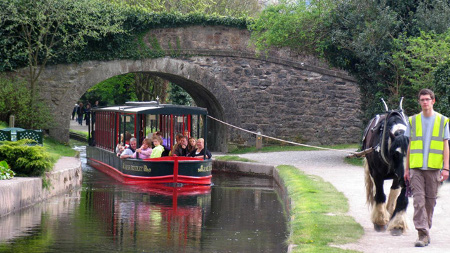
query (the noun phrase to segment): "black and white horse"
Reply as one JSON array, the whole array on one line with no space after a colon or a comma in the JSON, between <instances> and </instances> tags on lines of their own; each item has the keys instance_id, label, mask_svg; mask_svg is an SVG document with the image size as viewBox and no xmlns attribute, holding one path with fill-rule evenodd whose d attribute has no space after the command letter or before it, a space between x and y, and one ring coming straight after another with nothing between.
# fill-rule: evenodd
<instances>
[{"instance_id":1,"label":"black and white horse","mask_svg":"<svg viewBox=\"0 0 450 253\"><path fill-rule=\"evenodd\" d=\"M408 203L404 178L404 160L406 157L409 139L404 135L407 124L407 118L403 112L400 100L400 105L398 110L389 110L383 99L386 111L383 115L378 115L371 120L365 131L363 141L363 150L372 149L372 152L366 154L365 169L366 196L367 202L372 208L372 221L376 230L381 231L388 229L392 235L400 235L407 229L406 216L406 210ZM393 179L387 203L383 187L384 183L388 179Z\"/></svg>"}]
</instances>

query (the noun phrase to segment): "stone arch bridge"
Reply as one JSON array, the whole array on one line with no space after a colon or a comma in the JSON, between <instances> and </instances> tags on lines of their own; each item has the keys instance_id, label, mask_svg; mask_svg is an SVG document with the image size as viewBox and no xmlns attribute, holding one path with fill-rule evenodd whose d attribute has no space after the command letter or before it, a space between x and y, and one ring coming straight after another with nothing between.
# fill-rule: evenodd
<instances>
[{"instance_id":1,"label":"stone arch bridge","mask_svg":"<svg viewBox=\"0 0 450 253\"><path fill-rule=\"evenodd\" d=\"M267 56L258 56L250 45L250 31L222 26L190 26L191 27L155 29L149 31L143 39L151 49L151 40L157 39L161 47L171 55L176 52L176 57L169 56L153 59L101 61L91 61L74 64L60 64L46 67L39 80L42 94L52 109L56 120L56 126L50 130L50 135L61 141L68 142L70 118L73 106L88 89L100 82L111 77L132 72L148 72L168 80L180 86L190 94L198 106L207 108L210 115L214 117L242 128L272 136L312 144L334 144L360 141L361 118L359 92L356 82L344 72L328 68L326 64L312 57L295 54L286 49L271 50ZM255 138L243 132L232 129L210 119L208 149L215 151L226 151L228 142L245 142Z\"/></svg>"}]
</instances>

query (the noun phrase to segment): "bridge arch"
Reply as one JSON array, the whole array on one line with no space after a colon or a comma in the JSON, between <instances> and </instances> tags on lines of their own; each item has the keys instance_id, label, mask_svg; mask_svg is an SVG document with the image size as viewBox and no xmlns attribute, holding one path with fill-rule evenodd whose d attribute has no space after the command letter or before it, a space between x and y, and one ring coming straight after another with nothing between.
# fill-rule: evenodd
<instances>
[{"instance_id":1,"label":"bridge arch","mask_svg":"<svg viewBox=\"0 0 450 253\"><path fill-rule=\"evenodd\" d=\"M326 64L311 56L297 54L285 49L272 49L267 56L256 55L254 48L249 47L250 31L220 26L193 26L188 27L156 29L150 30L143 39L147 47L152 50L155 39L160 43L158 50L162 50L168 56L154 59L100 61L88 61L76 64L62 64L46 67L39 80L42 95L52 109L56 119L56 126L50 129L50 135L62 141L68 141L69 116L74 105L86 91L95 84L114 76L134 72L148 72L168 80L185 89L199 106L206 107L212 116L251 131L260 131L264 134L310 144L332 144L358 142L360 138L361 126L361 106L359 88L355 80L348 76L345 72L330 68ZM213 138L209 138L209 148L214 151L226 151L228 141L243 142L254 139L250 135L224 126L211 120L209 131Z\"/></svg>"}]
</instances>

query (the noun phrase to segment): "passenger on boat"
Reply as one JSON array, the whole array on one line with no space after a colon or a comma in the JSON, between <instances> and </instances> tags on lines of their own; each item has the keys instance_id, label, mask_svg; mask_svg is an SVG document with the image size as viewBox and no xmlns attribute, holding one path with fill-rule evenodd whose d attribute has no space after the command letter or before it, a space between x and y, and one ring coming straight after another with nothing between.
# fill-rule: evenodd
<instances>
[{"instance_id":1,"label":"passenger on boat","mask_svg":"<svg viewBox=\"0 0 450 253\"><path fill-rule=\"evenodd\" d=\"M152 141L155 136L159 136L161 138L162 142L160 144L163 146L164 150L161 156L168 156L171 150L170 149L168 145L169 141L168 143L167 139L163 138L163 134L162 136L161 132L157 131L152 134ZM153 148L155 148L154 144L152 147Z\"/></svg>"},{"instance_id":2,"label":"passenger on boat","mask_svg":"<svg viewBox=\"0 0 450 253\"><path fill-rule=\"evenodd\" d=\"M187 137L185 136L181 136L180 138L180 142L176 149L174 150L173 154L179 156L186 156L190 153L187 152Z\"/></svg>"},{"instance_id":3,"label":"passenger on boat","mask_svg":"<svg viewBox=\"0 0 450 253\"><path fill-rule=\"evenodd\" d=\"M187 149L188 154L189 154L194 150L196 149L196 139L191 137L190 139L189 137Z\"/></svg>"},{"instance_id":4,"label":"passenger on boat","mask_svg":"<svg viewBox=\"0 0 450 253\"><path fill-rule=\"evenodd\" d=\"M162 139L160 136L156 135L156 136L152 138L152 141L154 145L153 151L152 152L150 158L157 158L161 157L164 151L164 147L162 145L163 140Z\"/></svg>"},{"instance_id":5,"label":"passenger on boat","mask_svg":"<svg viewBox=\"0 0 450 253\"><path fill-rule=\"evenodd\" d=\"M176 144L172 147L171 154L174 154L176 149L177 149L181 142L181 137L182 137L184 136L180 133L179 132L176 136Z\"/></svg>"},{"instance_id":6,"label":"passenger on boat","mask_svg":"<svg viewBox=\"0 0 450 253\"><path fill-rule=\"evenodd\" d=\"M130 146L124 150L121 154L120 158L131 158L133 155L135 151L137 145L137 141L136 138L131 138L130 141Z\"/></svg>"},{"instance_id":7,"label":"passenger on boat","mask_svg":"<svg viewBox=\"0 0 450 253\"><path fill-rule=\"evenodd\" d=\"M120 157L120 155L123 151L125 148L123 141L123 134L120 134L120 140L116 147L115 151L118 157Z\"/></svg>"},{"instance_id":8,"label":"passenger on boat","mask_svg":"<svg viewBox=\"0 0 450 253\"><path fill-rule=\"evenodd\" d=\"M150 158L151 154L152 154L152 150L151 146L152 142L150 139L146 138L145 138L140 148L136 149L136 151L133 155L133 158L144 159Z\"/></svg>"},{"instance_id":9,"label":"passenger on boat","mask_svg":"<svg viewBox=\"0 0 450 253\"><path fill-rule=\"evenodd\" d=\"M203 158L206 153L206 159L211 159L212 155L208 150L204 148L204 140L203 138L199 138L196 143L197 148L194 150L189 154L190 157Z\"/></svg>"}]
</instances>

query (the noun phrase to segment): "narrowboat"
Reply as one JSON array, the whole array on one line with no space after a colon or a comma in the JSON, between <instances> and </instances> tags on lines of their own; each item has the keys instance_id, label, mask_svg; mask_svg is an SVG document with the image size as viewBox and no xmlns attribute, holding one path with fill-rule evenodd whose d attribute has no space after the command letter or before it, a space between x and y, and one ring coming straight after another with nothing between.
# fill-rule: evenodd
<instances>
[{"instance_id":1,"label":"narrowboat","mask_svg":"<svg viewBox=\"0 0 450 253\"><path fill-rule=\"evenodd\" d=\"M122 136L130 136L136 138L138 147L140 147L144 139L157 131L161 134L165 142L166 149L172 149L175 143L175 137L177 133L185 134L196 139L205 138L205 150L207 146L206 136L207 130L207 110L203 108L168 104L161 104L155 100L150 102L128 102L124 105L107 107L94 108L91 113L92 119L89 125L88 141L89 145L86 149L87 161L89 165L111 176L122 183L133 184L146 183L184 185L211 185L212 159L200 158L173 156L163 156L159 158L137 159L130 158L122 159L116 155L116 146L123 140Z\"/></svg>"}]
</instances>

